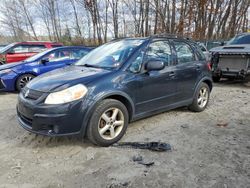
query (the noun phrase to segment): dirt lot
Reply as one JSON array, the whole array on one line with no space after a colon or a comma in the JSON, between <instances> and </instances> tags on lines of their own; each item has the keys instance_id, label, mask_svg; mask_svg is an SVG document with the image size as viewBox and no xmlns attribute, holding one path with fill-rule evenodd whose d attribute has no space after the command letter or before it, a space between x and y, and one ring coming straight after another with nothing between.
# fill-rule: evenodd
<instances>
[{"instance_id":1,"label":"dirt lot","mask_svg":"<svg viewBox=\"0 0 250 188\"><path fill-rule=\"evenodd\" d=\"M30 134L18 126L16 119L15 109L17 94L0 94L0 187L22 187L26 188L33 187L155 187L219 187L250 187L250 86L241 83L225 81L219 84L215 85L208 108L203 113L193 113L184 108L171 111L156 116L132 123L122 141L160 141L170 143L173 149L169 152L160 153L144 150L117 148L112 147L106 148L99 148L75 138L51 138ZM132 157L141 155L144 161L156 163L150 168L132 161ZM227 124L227 126L217 126L218 123Z\"/></svg>"}]
</instances>

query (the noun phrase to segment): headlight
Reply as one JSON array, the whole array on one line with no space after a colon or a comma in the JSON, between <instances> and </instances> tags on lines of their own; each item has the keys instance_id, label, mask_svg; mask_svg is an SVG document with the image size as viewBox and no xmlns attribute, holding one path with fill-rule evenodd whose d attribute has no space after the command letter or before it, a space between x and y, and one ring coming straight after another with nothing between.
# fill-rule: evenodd
<instances>
[{"instance_id":1,"label":"headlight","mask_svg":"<svg viewBox=\"0 0 250 188\"><path fill-rule=\"evenodd\" d=\"M8 73L12 71L11 69L6 69L4 70L0 70L0 74L4 74Z\"/></svg>"},{"instance_id":2,"label":"headlight","mask_svg":"<svg viewBox=\"0 0 250 188\"><path fill-rule=\"evenodd\" d=\"M48 95L45 101L45 104L61 104L74 101L83 98L85 96L88 90L84 85L80 84L76 85L61 91L52 93Z\"/></svg>"}]
</instances>

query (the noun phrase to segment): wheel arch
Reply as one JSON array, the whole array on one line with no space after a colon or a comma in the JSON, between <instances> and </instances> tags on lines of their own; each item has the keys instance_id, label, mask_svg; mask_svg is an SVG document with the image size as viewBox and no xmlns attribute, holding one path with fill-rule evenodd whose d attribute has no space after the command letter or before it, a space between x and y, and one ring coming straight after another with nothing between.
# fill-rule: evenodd
<instances>
[{"instance_id":1,"label":"wheel arch","mask_svg":"<svg viewBox=\"0 0 250 188\"><path fill-rule=\"evenodd\" d=\"M132 105L130 100L124 96L123 95L115 94L113 95L108 96L104 98L103 99L103 100L108 99L114 99L119 101L124 104L128 111L129 117L129 121L132 119L133 115L134 109Z\"/></svg>"},{"instance_id":2,"label":"wheel arch","mask_svg":"<svg viewBox=\"0 0 250 188\"><path fill-rule=\"evenodd\" d=\"M206 83L209 87L211 93L213 86L212 81L208 79L204 79L202 82Z\"/></svg>"},{"instance_id":3,"label":"wheel arch","mask_svg":"<svg viewBox=\"0 0 250 188\"><path fill-rule=\"evenodd\" d=\"M195 93L196 93L198 88L201 83L206 83L209 87L211 93L213 87L213 83L211 78L206 76L207 77L204 77L200 80L196 86L193 94L193 99L195 95Z\"/></svg>"},{"instance_id":4,"label":"wheel arch","mask_svg":"<svg viewBox=\"0 0 250 188\"><path fill-rule=\"evenodd\" d=\"M39 76L35 73L33 72L25 72L20 74L15 78L15 82L13 83L15 83L14 87L16 91L17 89L17 82L20 77L24 75L28 75L29 74L34 76L35 77Z\"/></svg>"},{"instance_id":5,"label":"wheel arch","mask_svg":"<svg viewBox=\"0 0 250 188\"><path fill-rule=\"evenodd\" d=\"M105 94L100 96L96 99L94 100L98 102L94 103L96 104L101 101L107 99L114 99L119 101L124 104L128 111L129 115L129 120L131 120L133 116L135 109L133 101L129 95L121 91L107 91L109 92L105 92Z\"/></svg>"},{"instance_id":6,"label":"wheel arch","mask_svg":"<svg viewBox=\"0 0 250 188\"><path fill-rule=\"evenodd\" d=\"M124 104L128 111L129 117L129 123L133 118L133 116L135 111L135 107L134 107L132 99L125 93L121 92L108 92L106 94L93 99L94 102L89 106L89 110L88 110L84 119L83 122L83 123L86 122L88 123L84 126L82 124L81 131L81 135L84 136L86 135L86 131L89 124L90 118L91 120L91 115L94 111L96 107L99 103L99 102L104 100L107 99L114 99L119 101L123 104Z\"/></svg>"}]
</instances>

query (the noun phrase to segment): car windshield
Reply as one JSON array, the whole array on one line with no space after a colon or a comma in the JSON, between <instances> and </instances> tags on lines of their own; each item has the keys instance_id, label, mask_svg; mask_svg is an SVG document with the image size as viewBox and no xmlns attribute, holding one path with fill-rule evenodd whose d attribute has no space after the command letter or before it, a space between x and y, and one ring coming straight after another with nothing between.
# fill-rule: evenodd
<instances>
[{"instance_id":1,"label":"car windshield","mask_svg":"<svg viewBox=\"0 0 250 188\"><path fill-rule=\"evenodd\" d=\"M34 55L30 57L23 61L28 62L30 62L35 61L39 59L43 56L47 54L49 52L55 49L48 49L44 51Z\"/></svg>"},{"instance_id":2,"label":"car windshield","mask_svg":"<svg viewBox=\"0 0 250 188\"><path fill-rule=\"evenodd\" d=\"M229 41L228 42L227 44L229 45L238 44L250 44L250 35L238 35L236 36Z\"/></svg>"},{"instance_id":3,"label":"car windshield","mask_svg":"<svg viewBox=\"0 0 250 188\"><path fill-rule=\"evenodd\" d=\"M145 40L141 39L125 39L115 42L113 42L105 44L95 49L89 53L76 63L75 65L82 66L94 67L99 68L115 68L120 66L133 52L136 48L142 44Z\"/></svg>"},{"instance_id":4,"label":"car windshield","mask_svg":"<svg viewBox=\"0 0 250 188\"><path fill-rule=\"evenodd\" d=\"M15 43L11 43L13 44L10 44L0 49L0 53L4 53L5 52L9 49L15 45Z\"/></svg>"}]
</instances>

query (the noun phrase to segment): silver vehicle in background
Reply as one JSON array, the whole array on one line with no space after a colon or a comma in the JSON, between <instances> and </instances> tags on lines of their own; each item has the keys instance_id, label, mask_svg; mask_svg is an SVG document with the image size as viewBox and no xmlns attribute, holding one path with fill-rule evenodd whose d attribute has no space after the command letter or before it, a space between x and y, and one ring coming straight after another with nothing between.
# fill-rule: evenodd
<instances>
[{"instance_id":1,"label":"silver vehicle in background","mask_svg":"<svg viewBox=\"0 0 250 188\"><path fill-rule=\"evenodd\" d=\"M212 60L212 64L213 78L214 82L219 82L221 78L232 78L230 79L238 78L243 79L250 74L250 33L243 33L237 35L229 41L227 42L225 46L217 47L210 50L212 57L211 62Z\"/></svg>"},{"instance_id":2,"label":"silver vehicle in background","mask_svg":"<svg viewBox=\"0 0 250 188\"><path fill-rule=\"evenodd\" d=\"M205 45L204 43L198 42L197 43L201 49L206 58L207 61L210 61L211 59L211 55L209 51Z\"/></svg>"}]
</instances>

